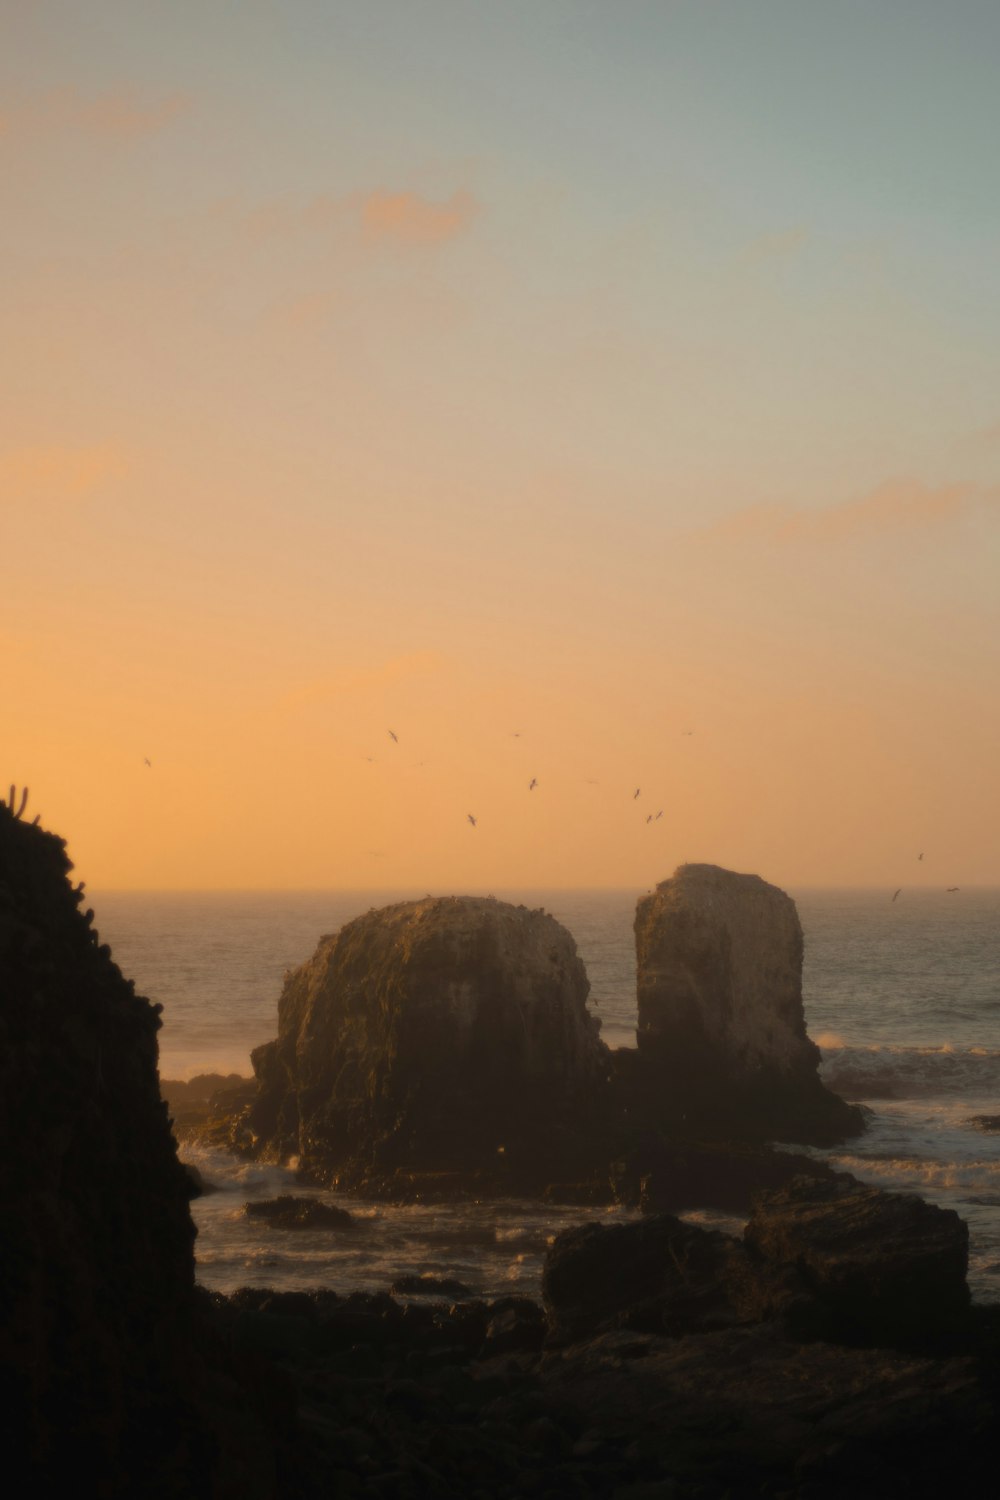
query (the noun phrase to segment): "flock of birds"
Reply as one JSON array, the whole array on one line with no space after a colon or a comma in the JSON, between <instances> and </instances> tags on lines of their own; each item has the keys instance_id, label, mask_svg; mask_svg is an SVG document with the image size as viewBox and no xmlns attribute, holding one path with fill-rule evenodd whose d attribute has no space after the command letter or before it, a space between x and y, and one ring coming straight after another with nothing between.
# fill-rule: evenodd
<instances>
[{"instance_id":1,"label":"flock of birds","mask_svg":"<svg viewBox=\"0 0 1000 1500\"><path fill-rule=\"evenodd\" d=\"M648 826L663 817L665 811L661 809L654 813L647 814L645 821ZM474 813L468 812L466 816L468 823L474 828L478 826L478 821ZM399 744L399 738L396 732L391 728L386 731L394 744ZM528 791L532 792L539 784L538 779L533 776L527 786ZM637 787L633 794L633 800L637 800L641 794L641 788ZM681 735L688 736L693 735L693 730L684 730ZM512 738L520 738L521 734L518 730L512 733ZM370 763L374 763L374 756L366 756L365 759ZM597 785L596 781L588 778L588 784Z\"/></svg>"},{"instance_id":2,"label":"flock of birds","mask_svg":"<svg viewBox=\"0 0 1000 1500\"><path fill-rule=\"evenodd\" d=\"M649 813L644 821L649 825L661 819L664 814L662 808L655 813ZM468 812L466 816L469 824L473 828L478 827L478 820L472 812ZM399 744L399 735L390 727L386 732L394 744ZM539 784L537 778L533 776L527 786L528 792L533 792ZM899 886L894 892L890 901L894 904L904 888ZM638 800L641 795L641 787L636 787L633 793L633 801ZM961 888L957 886L945 887L947 893L958 893ZM148 757L144 757L144 765L151 769L153 764ZM694 732L689 729L681 732L684 737L691 736ZM917 862L924 861L924 851L917 854ZM370 763L374 763L375 757L366 755L365 759ZM514 731L511 737L520 738L520 731ZM589 779L588 784L597 785L596 781Z\"/></svg>"},{"instance_id":3,"label":"flock of birds","mask_svg":"<svg viewBox=\"0 0 1000 1500\"><path fill-rule=\"evenodd\" d=\"M891 898L891 902L894 903L902 892L904 888L899 886L894 892ZM950 886L946 888L946 893L956 893L960 891L959 886ZM924 858L924 853L922 850L917 856L917 862L922 862Z\"/></svg>"}]
</instances>

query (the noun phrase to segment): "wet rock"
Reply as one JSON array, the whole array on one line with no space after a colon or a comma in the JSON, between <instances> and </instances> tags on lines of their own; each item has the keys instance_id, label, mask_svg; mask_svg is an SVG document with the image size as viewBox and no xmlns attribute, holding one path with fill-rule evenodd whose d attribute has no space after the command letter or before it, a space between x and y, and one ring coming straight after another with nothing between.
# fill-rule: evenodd
<instances>
[{"instance_id":1,"label":"wet rock","mask_svg":"<svg viewBox=\"0 0 1000 1500\"><path fill-rule=\"evenodd\" d=\"M488 1358L496 1355L539 1350L544 1341L547 1326L542 1308L529 1299L516 1297L498 1299L489 1305L481 1357Z\"/></svg>"},{"instance_id":2,"label":"wet rock","mask_svg":"<svg viewBox=\"0 0 1000 1500\"><path fill-rule=\"evenodd\" d=\"M968 1227L955 1212L931 1205L915 1195L886 1192L859 1182L847 1173L825 1182L797 1178L787 1187L761 1195L744 1233L745 1245L758 1259L795 1266L805 1289L831 1314L828 1335L876 1341L919 1338L936 1330L950 1330L964 1322L968 1309Z\"/></svg>"},{"instance_id":3,"label":"wet rock","mask_svg":"<svg viewBox=\"0 0 1000 1500\"><path fill-rule=\"evenodd\" d=\"M818 1079L819 1051L806 1035L802 997L803 934L793 900L755 875L741 875L710 865L684 865L637 904L635 924L638 977L638 1069L633 1081L647 1114L676 1134L709 1133L716 1138L797 1140L825 1144L863 1129L862 1114L829 1092Z\"/></svg>"},{"instance_id":4,"label":"wet rock","mask_svg":"<svg viewBox=\"0 0 1000 1500\"><path fill-rule=\"evenodd\" d=\"M257 1156L276 1160L295 1155L312 1180L358 1186L388 1183L396 1173L482 1173L493 1190L589 1174L594 1156L595 1103L610 1070L609 1055L585 1006L589 984L571 936L549 915L485 898L429 898L370 912L321 942L313 958L291 974L279 1001L279 1037L252 1055L259 1094L232 1131L233 1144Z\"/></svg>"},{"instance_id":5,"label":"wet rock","mask_svg":"<svg viewBox=\"0 0 1000 1500\"><path fill-rule=\"evenodd\" d=\"M244 1202L243 1211L246 1216L262 1220L272 1227L286 1229L324 1229L345 1230L355 1227L355 1221L348 1211L316 1199L286 1195L281 1195L273 1199Z\"/></svg>"},{"instance_id":6,"label":"wet rock","mask_svg":"<svg viewBox=\"0 0 1000 1500\"><path fill-rule=\"evenodd\" d=\"M755 1312L741 1306L738 1291L749 1272L744 1248L736 1238L690 1225L668 1214L631 1223L608 1225L589 1223L565 1231L554 1240L544 1265L542 1290L552 1338L570 1342L603 1329L619 1328L676 1334L750 1321Z\"/></svg>"},{"instance_id":7,"label":"wet rock","mask_svg":"<svg viewBox=\"0 0 1000 1500\"><path fill-rule=\"evenodd\" d=\"M456 1278L442 1278L427 1274L423 1275L410 1274L396 1279L390 1287L391 1294L395 1295L444 1297L455 1298L469 1298L475 1295L470 1287Z\"/></svg>"},{"instance_id":8,"label":"wet rock","mask_svg":"<svg viewBox=\"0 0 1000 1500\"><path fill-rule=\"evenodd\" d=\"M188 1197L194 1199L219 1191L218 1185L206 1179L197 1166L188 1162L182 1162L181 1164L188 1180Z\"/></svg>"},{"instance_id":9,"label":"wet rock","mask_svg":"<svg viewBox=\"0 0 1000 1500\"><path fill-rule=\"evenodd\" d=\"M708 1207L749 1215L755 1195L763 1190L781 1187L796 1177L806 1176L819 1180L831 1180L836 1174L827 1163L794 1152L774 1150L766 1146L660 1140L650 1149L622 1165L621 1176L631 1186L631 1195L621 1201L636 1202L635 1187L642 1212L656 1214Z\"/></svg>"}]
</instances>

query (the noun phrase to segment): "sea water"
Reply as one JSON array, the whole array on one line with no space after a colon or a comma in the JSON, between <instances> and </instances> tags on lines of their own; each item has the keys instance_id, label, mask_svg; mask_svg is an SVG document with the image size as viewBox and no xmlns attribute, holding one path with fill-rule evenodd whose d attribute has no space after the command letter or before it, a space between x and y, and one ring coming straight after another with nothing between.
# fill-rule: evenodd
<instances>
[{"instance_id":1,"label":"sea water","mask_svg":"<svg viewBox=\"0 0 1000 1500\"><path fill-rule=\"evenodd\" d=\"M912 889L891 900L891 891L794 891L805 935L804 994L807 1028L822 1050L822 1076L832 1088L869 1108L869 1128L859 1139L824 1155L835 1165L884 1188L914 1191L963 1215L970 1227L970 1284L977 1301L1000 1301L1000 1135L985 1134L970 1123L976 1115L1000 1114L1000 891ZM459 1278L480 1295L537 1294L546 1247L558 1230L585 1219L630 1217L629 1212L516 1203L396 1206L325 1195L351 1209L357 1226L350 1232L272 1230L241 1213L245 1201L301 1190L289 1172L187 1147L185 1154L221 1189L192 1205L198 1228L198 1275L203 1284L225 1292L246 1284L298 1288L325 1284L340 1291L383 1290L404 1273ZM249 1051L276 1034L276 1007L285 971L311 956L319 937L367 910L427 893L426 892L108 893L94 900L100 934L140 992L163 1004L161 1076L184 1079L203 1072L250 1072ZM573 933L591 981L590 1006L610 1047L634 1045L636 1015L633 922L637 891L537 891L493 892L499 898L548 910ZM740 1221L704 1213L698 1219L738 1232Z\"/></svg>"}]
</instances>

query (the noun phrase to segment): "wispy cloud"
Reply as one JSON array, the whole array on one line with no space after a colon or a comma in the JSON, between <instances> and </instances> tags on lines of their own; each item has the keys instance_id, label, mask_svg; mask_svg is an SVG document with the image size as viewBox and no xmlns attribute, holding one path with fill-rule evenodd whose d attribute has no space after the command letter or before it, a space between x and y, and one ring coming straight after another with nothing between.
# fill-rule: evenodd
<instances>
[{"instance_id":1,"label":"wispy cloud","mask_svg":"<svg viewBox=\"0 0 1000 1500\"><path fill-rule=\"evenodd\" d=\"M304 202L286 198L270 200L239 212L239 222L255 241L282 235L360 232L367 244L390 243L413 246L436 245L455 238L467 230L480 211L480 203L468 189L457 189L446 199L437 202L412 191L392 192L381 190L338 197L321 193Z\"/></svg>"},{"instance_id":2,"label":"wispy cloud","mask_svg":"<svg viewBox=\"0 0 1000 1500\"><path fill-rule=\"evenodd\" d=\"M879 535L927 528L958 517L977 505L1000 500L1000 490L961 482L932 488L916 480L900 479L885 482L864 496L818 510L782 505L759 505L740 511L699 534L728 541L759 538L781 542L841 542L860 535Z\"/></svg>"},{"instance_id":3,"label":"wispy cloud","mask_svg":"<svg viewBox=\"0 0 1000 1500\"><path fill-rule=\"evenodd\" d=\"M105 482L122 477L127 472L128 462L124 450L116 443L79 447L57 446L38 446L9 449L0 453L0 492L8 502L19 502L58 499L78 500L94 492Z\"/></svg>"},{"instance_id":4,"label":"wispy cloud","mask_svg":"<svg viewBox=\"0 0 1000 1500\"><path fill-rule=\"evenodd\" d=\"M387 240L409 244L437 244L455 237L467 229L478 212L479 204L468 190L457 190L444 202L434 202L412 192L394 193L380 191L369 194L361 203L361 223L366 236L373 240Z\"/></svg>"},{"instance_id":5,"label":"wispy cloud","mask_svg":"<svg viewBox=\"0 0 1000 1500\"><path fill-rule=\"evenodd\" d=\"M74 132L109 140L125 141L154 133L165 127L191 107L191 97L178 91L156 98L145 96L133 87L124 87L87 97L74 88L66 88L35 97L18 101L0 110L0 138Z\"/></svg>"}]
</instances>

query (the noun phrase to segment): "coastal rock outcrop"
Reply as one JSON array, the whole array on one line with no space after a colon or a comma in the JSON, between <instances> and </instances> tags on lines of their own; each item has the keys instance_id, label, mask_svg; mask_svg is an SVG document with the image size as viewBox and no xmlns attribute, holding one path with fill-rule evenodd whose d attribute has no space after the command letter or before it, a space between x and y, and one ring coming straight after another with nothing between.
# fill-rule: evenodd
<instances>
[{"instance_id":1,"label":"coastal rock outcrop","mask_svg":"<svg viewBox=\"0 0 1000 1500\"><path fill-rule=\"evenodd\" d=\"M968 1309L968 1226L957 1213L928 1203L915 1194L890 1193L862 1183L849 1174L840 1173L826 1182L799 1178L780 1189L760 1194L744 1235L746 1246L758 1261L795 1266L805 1291L823 1305L838 1326L860 1336L893 1339L920 1331L949 1330L960 1324Z\"/></svg>"},{"instance_id":2,"label":"coastal rock outcrop","mask_svg":"<svg viewBox=\"0 0 1000 1500\"><path fill-rule=\"evenodd\" d=\"M64 840L24 821L12 791L9 804L0 802L0 1191L3 1219L0 1254L4 1307L0 1328L0 1405L20 1471L39 1492L61 1493L66 1479L108 1500L129 1495L209 1497L239 1491L254 1497L270 1495L275 1463L266 1420L242 1421L246 1394L222 1358L213 1358L195 1287L189 1178L180 1164L157 1083L157 1011L121 974L93 927L93 912L81 912L82 886L71 887Z\"/></svg>"},{"instance_id":3,"label":"coastal rock outcrop","mask_svg":"<svg viewBox=\"0 0 1000 1500\"><path fill-rule=\"evenodd\" d=\"M573 1177L589 1166L611 1058L585 1005L589 983L570 934L550 915L486 898L428 898L369 912L321 941L312 959L289 975L279 1002L279 1036L252 1054L259 1096L237 1119L230 1138L237 1149L278 1160L297 1158L303 1175L324 1183L388 1191L422 1173L422 1191L443 1193L475 1173L485 1190Z\"/></svg>"},{"instance_id":4,"label":"coastal rock outcrop","mask_svg":"<svg viewBox=\"0 0 1000 1500\"><path fill-rule=\"evenodd\" d=\"M818 1079L819 1051L806 1034L802 996L803 935L794 902L785 893L756 876L735 873L712 865L684 865L637 904L636 923L639 1064L632 1084L657 1102L660 1123L680 1128L682 1134L708 1126L717 1137L768 1138L823 1144L861 1131L862 1113L829 1092Z\"/></svg>"},{"instance_id":5,"label":"coastal rock outcrop","mask_svg":"<svg viewBox=\"0 0 1000 1500\"><path fill-rule=\"evenodd\" d=\"M622 1224L587 1223L562 1232L550 1246L542 1279L551 1335L560 1343L618 1329L675 1335L778 1320L796 1336L849 1344L921 1347L938 1336L963 1332L969 1311L967 1225L952 1211L939 1209L914 1195L885 1192L842 1172L825 1179L800 1177L779 1190L760 1193L742 1239L688 1223L668 1214Z\"/></svg>"}]
</instances>

